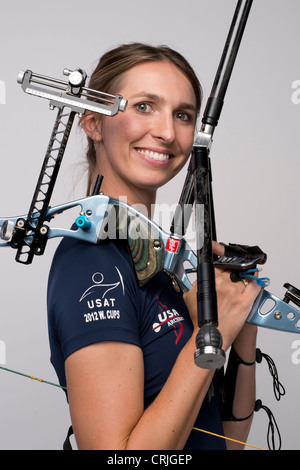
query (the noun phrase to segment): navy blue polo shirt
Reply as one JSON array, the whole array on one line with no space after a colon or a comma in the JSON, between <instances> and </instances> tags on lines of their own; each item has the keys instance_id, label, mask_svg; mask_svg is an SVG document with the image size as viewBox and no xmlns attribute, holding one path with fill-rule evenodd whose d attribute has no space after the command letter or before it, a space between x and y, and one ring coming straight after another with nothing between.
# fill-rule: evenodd
<instances>
[{"instance_id":1,"label":"navy blue polo shirt","mask_svg":"<svg viewBox=\"0 0 300 470\"><path fill-rule=\"evenodd\" d=\"M163 271L157 275L141 289L138 285L130 256L125 242L106 241L98 246L70 238L64 238L55 253L49 276L48 291L48 322L51 359L61 385L66 386L64 362L68 355L79 349L96 342L105 341L121 341L137 345L143 351L145 374L144 394L145 406L149 406L164 385L180 351L191 336L192 326L188 311L182 297L182 293L174 290L170 279ZM195 427L219 434L223 434L220 412L216 396L200 411ZM225 449L224 440L193 430L185 449ZM174 403L174 407L180 407L180 403Z\"/></svg>"}]
</instances>

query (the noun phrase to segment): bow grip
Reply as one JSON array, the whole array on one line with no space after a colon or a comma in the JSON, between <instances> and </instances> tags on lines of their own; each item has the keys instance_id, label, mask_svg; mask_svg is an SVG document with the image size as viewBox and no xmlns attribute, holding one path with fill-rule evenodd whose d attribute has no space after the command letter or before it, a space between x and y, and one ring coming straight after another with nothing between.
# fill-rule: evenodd
<instances>
[{"instance_id":1,"label":"bow grip","mask_svg":"<svg viewBox=\"0 0 300 470\"><path fill-rule=\"evenodd\" d=\"M126 240L128 245L138 281L139 286L143 286L153 277L158 273L163 270L164 260L164 245L158 228L148 219L143 214L126 204L122 205L119 200L117 204L113 204L108 208L105 220L98 235L98 243L106 239L113 239Z\"/></svg>"}]
</instances>

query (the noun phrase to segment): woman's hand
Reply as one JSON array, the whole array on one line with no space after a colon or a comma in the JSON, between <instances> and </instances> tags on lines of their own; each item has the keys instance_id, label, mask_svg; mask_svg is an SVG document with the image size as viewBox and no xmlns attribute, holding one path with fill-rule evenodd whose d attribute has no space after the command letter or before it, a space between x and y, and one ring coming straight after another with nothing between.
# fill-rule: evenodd
<instances>
[{"instance_id":1,"label":"woman's hand","mask_svg":"<svg viewBox=\"0 0 300 470\"><path fill-rule=\"evenodd\" d=\"M242 281L232 282L230 276L230 271L223 271L219 269L216 269L216 285L218 305L218 312L219 328L223 338L223 349L226 351L235 340L240 333L242 329L246 330L247 328L244 329L245 323L254 302L261 289L255 281L251 281L246 287Z\"/></svg>"},{"instance_id":2,"label":"woman's hand","mask_svg":"<svg viewBox=\"0 0 300 470\"><path fill-rule=\"evenodd\" d=\"M254 301L260 291L260 287L253 281L246 287L242 281L232 282L230 278L230 271L215 268L215 281L217 294L218 308L218 316L219 328L223 338L223 349L226 351L237 337L245 324L246 319L249 314ZM184 294L184 299L189 311L195 330L198 331L197 306L197 287L195 284L192 289ZM224 254L224 247L214 241L213 248L215 254L220 255Z\"/></svg>"}]
</instances>

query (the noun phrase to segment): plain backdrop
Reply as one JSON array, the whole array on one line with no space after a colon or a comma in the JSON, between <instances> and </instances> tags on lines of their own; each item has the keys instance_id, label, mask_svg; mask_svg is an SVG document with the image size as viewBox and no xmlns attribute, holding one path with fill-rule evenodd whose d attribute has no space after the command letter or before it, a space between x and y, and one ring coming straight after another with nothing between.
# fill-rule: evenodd
<instances>
[{"instance_id":1,"label":"plain backdrop","mask_svg":"<svg viewBox=\"0 0 300 470\"><path fill-rule=\"evenodd\" d=\"M90 74L103 52L121 43L136 41L168 45L177 49L192 63L203 85L205 103L212 85L236 5L236 0L151 0L113 0L109 2L68 0L45 2L34 0L5 2L0 0L0 150L1 166L0 189L0 217L27 214L56 116L48 107L48 101L26 95L17 83L18 71L28 69L41 74L63 79L62 69L82 67ZM299 133L300 107L296 86L300 76L299 55L300 51L299 30L300 0L254 0L247 26L227 94L219 125L216 130L211 153L214 197L218 239L225 242L257 244L269 255L262 274L271 277L270 291L279 297L284 295L283 283L288 282L300 289L299 211L300 193ZM0 248L1 279L0 340L2 366L57 383L56 377L49 360L46 309L47 278L52 256L58 241L50 240L44 255L28 266L15 262L15 252L10 248ZM0 450L34 449L60 449L70 422L69 413L64 394L61 389L0 370ZM259 328L258 347L273 358L277 366L279 377L286 389L286 394L278 403L274 397L272 379L265 361L257 367L257 396L273 411L282 435L282 449L300 449L299 425L300 419L300 364L295 353L300 347L300 335ZM61 204L84 196L84 142L82 136L75 123L50 205ZM268 420L264 410L257 413L247 442L265 448ZM186 174L184 169L179 176L158 194L158 202L172 204L177 203ZM54 219L51 226L60 226L59 220Z\"/></svg>"}]
</instances>

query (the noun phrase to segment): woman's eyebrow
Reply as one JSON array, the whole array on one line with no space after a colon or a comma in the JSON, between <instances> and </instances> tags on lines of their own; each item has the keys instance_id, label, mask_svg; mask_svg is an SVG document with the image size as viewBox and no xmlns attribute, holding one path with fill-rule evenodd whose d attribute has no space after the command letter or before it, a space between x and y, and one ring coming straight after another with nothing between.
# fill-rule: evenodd
<instances>
[{"instance_id":1,"label":"woman's eyebrow","mask_svg":"<svg viewBox=\"0 0 300 470\"><path fill-rule=\"evenodd\" d=\"M142 99L146 98L150 100L159 102L163 102L165 101L164 97L152 93L146 92L140 92L137 94L132 96L131 99L141 98ZM184 102L175 107L178 109L185 109L194 111L196 114L196 106L193 104L189 102Z\"/></svg>"},{"instance_id":2,"label":"woman's eyebrow","mask_svg":"<svg viewBox=\"0 0 300 470\"><path fill-rule=\"evenodd\" d=\"M162 102L165 101L164 98L158 95L151 93L142 91L132 96L131 99L148 99L152 101Z\"/></svg>"}]
</instances>

